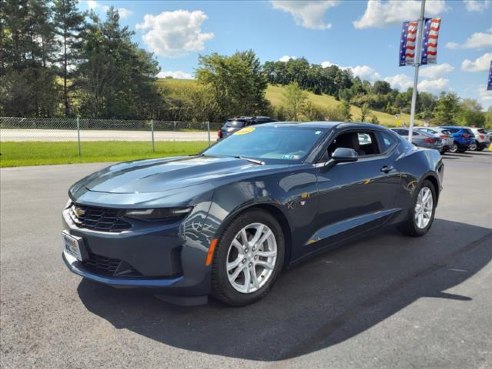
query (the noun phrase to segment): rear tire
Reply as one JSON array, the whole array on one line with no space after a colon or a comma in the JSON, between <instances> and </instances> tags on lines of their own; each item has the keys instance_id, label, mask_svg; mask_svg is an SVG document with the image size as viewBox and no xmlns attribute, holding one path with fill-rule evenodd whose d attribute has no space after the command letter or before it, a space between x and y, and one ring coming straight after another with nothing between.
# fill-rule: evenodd
<instances>
[{"instance_id":1,"label":"rear tire","mask_svg":"<svg viewBox=\"0 0 492 369\"><path fill-rule=\"evenodd\" d=\"M419 237L425 235L431 227L434 219L437 200L436 191L433 184L428 180L424 180L421 186L414 192L412 206L408 213L407 220L398 227L403 234L413 237ZM425 196L431 196L430 200Z\"/></svg>"},{"instance_id":2,"label":"rear tire","mask_svg":"<svg viewBox=\"0 0 492 369\"><path fill-rule=\"evenodd\" d=\"M212 296L225 303L232 306L244 306L257 301L267 295L281 271L284 263L285 247L285 239L282 228L276 219L269 213L258 209L243 212L232 220L219 238L212 265Z\"/></svg>"},{"instance_id":3,"label":"rear tire","mask_svg":"<svg viewBox=\"0 0 492 369\"><path fill-rule=\"evenodd\" d=\"M472 144L468 146L468 150L471 151L477 151L478 147L478 146L477 142L476 142L472 143Z\"/></svg>"}]
</instances>

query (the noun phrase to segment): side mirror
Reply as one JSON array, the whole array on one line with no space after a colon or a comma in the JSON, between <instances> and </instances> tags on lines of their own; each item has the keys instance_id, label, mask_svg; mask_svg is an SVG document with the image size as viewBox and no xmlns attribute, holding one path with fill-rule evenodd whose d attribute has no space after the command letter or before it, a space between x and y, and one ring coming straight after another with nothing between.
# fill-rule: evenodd
<instances>
[{"instance_id":1,"label":"side mirror","mask_svg":"<svg viewBox=\"0 0 492 369\"><path fill-rule=\"evenodd\" d=\"M354 162L358 160L358 154L354 149L350 148L338 147L333 153L331 159L338 163L345 162Z\"/></svg>"}]
</instances>

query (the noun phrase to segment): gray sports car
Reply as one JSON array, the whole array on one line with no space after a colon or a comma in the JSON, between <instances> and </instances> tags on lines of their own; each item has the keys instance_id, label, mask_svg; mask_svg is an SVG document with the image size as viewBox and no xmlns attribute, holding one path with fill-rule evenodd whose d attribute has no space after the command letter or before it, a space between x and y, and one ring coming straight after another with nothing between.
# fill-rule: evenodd
<instances>
[{"instance_id":1,"label":"gray sports car","mask_svg":"<svg viewBox=\"0 0 492 369\"><path fill-rule=\"evenodd\" d=\"M409 236L422 236L431 228L442 185L444 166L438 151L417 148L390 130L369 124L315 122L302 124L286 123L272 123L244 128L197 155L182 157L143 160L112 165L77 182L69 190L69 200L63 212L64 261L71 271L87 279L117 287L141 287L177 303L203 303L210 294L229 305L243 305L251 303L266 295L284 267L350 240L357 236L393 223Z\"/></svg>"}]
</instances>

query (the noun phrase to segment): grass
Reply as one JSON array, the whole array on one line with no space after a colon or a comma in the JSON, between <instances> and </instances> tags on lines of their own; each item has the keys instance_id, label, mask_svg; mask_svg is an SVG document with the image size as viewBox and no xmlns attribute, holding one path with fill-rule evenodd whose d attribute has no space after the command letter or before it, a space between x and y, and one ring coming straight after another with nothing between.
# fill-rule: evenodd
<instances>
[{"instance_id":1,"label":"grass","mask_svg":"<svg viewBox=\"0 0 492 369\"><path fill-rule=\"evenodd\" d=\"M371 110L367 117L368 121L373 113L378 119L380 124L384 126L400 126L404 122L408 124L410 120L410 114L401 114L397 122L393 115L382 112ZM318 95L306 91L311 102L319 107L331 109L336 109L340 103L333 96L327 95ZM159 79L157 82L158 86L165 87L171 91L175 91L181 88L194 85L198 82L195 80L163 79ZM285 90L285 86L273 85L269 85L266 92L266 97L274 107L282 105L283 95ZM351 107L351 111L354 121L360 116L360 108L353 105ZM415 123L422 124L423 122L417 119Z\"/></svg>"},{"instance_id":2,"label":"grass","mask_svg":"<svg viewBox=\"0 0 492 369\"><path fill-rule=\"evenodd\" d=\"M152 146L150 142L99 141L97 142L83 142L81 146L82 157L78 157L78 149L77 142L0 142L0 167L28 166L54 164L88 163L95 162L115 162L141 159L195 154L207 147L207 142L155 142L155 152L152 152Z\"/></svg>"}]
</instances>

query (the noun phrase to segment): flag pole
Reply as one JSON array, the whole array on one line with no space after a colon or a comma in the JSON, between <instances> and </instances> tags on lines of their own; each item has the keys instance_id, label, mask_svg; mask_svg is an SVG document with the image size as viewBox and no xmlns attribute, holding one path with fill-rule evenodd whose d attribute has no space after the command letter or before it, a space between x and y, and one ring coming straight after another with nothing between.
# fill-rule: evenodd
<instances>
[{"instance_id":1,"label":"flag pole","mask_svg":"<svg viewBox=\"0 0 492 369\"><path fill-rule=\"evenodd\" d=\"M421 7L420 18L418 19L417 38L415 58L414 69L414 81L413 86L411 107L410 124L408 138L409 142L412 142L414 122L415 120L415 113L416 107L417 91L418 79L419 67L421 62L422 40L423 27L425 20L425 0L421 0Z\"/></svg>"}]
</instances>

